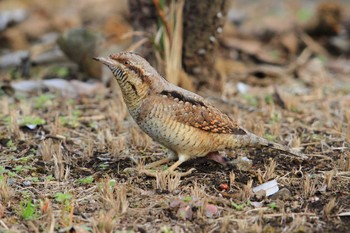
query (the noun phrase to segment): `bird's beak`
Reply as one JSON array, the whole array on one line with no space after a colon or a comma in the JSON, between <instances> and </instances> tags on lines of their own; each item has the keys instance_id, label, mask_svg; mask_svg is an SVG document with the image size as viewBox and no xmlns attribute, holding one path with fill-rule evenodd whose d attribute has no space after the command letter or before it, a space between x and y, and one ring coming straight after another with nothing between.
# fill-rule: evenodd
<instances>
[{"instance_id":1,"label":"bird's beak","mask_svg":"<svg viewBox=\"0 0 350 233\"><path fill-rule=\"evenodd\" d=\"M109 58L99 57L94 57L93 59L97 61L99 61L103 63L105 65L109 66L114 65L113 60Z\"/></svg>"}]
</instances>

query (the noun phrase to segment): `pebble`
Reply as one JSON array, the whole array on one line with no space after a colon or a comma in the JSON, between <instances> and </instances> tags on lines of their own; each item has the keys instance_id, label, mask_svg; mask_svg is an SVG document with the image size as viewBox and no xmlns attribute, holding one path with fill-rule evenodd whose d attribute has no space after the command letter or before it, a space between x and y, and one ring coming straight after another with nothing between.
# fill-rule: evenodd
<instances>
[{"instance_id":1,"label":"pebble","mask_svg":"<svg viewBox=\"0 0 350 233\"><path fill-rule=\"evenodd\" d=\"M271 199L276 200L287 200L291 198L291 194L290 190L286 188L283 188L279 190L280 191L275 194L271 196Z\"/></svg>"}]
</instances>

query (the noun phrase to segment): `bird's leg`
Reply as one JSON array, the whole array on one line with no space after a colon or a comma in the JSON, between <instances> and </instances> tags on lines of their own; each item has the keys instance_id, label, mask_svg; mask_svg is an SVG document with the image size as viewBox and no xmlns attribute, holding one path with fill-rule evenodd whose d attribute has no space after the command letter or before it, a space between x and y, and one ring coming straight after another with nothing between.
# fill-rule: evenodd
<instances>
[{"instance_id":1,"label":"bird's leg","mask_svg":"<svg viewBox=\"0 0 350 233\"><path fill-rule=\"evenodd\" d=\"M174 172L177 167L181 165L184 161L183 161L179 159L180 160L178 160L171 166L167 169L167 172L172 173L170 172Z\"/></svg>"},{"instance_id":2,"label":"bird's leg","mask_svg":"<svg viewBox=\"0 0 350 233\"><path fill-rule=\"evenodd\" d=\"M175 172L175 169L179 166L184 162L188 160L187 156L179 155L178 160L171 166L166 170L164 172L168 174L172 174L173 173L181 177L187 176L191 174L193 170L195 170L196 169L192 168L186 172ZM147 176L156 177L156 173L151 172L148 170L142 170L141 172ZM168 157L169 159L173 159L172 157ZM163 159L164 161L166 160L164 159ZM161 161L156 161L159 162Z\"/></svg>"},{"instance_id":3,"label":"bird's leg","mask_svg":"<svg viewBox=\"0 0 350 233\"><path fill-rule=\"evenodd\" d=\"M166 172L169 173L173 173L177 167L181 165L181 164L189 159L188 156L183 155L179 155L178 158L179 158L172 166L168 168ZM190 175L190 174L196 169L192 168L186 172L176 172L176 174L182 177Z\"/></svg>"},{"instance_id":4,"label":"bird's leg","mask_svg":"<svg viewBox=\"0 0 350 233\"><path fill-rule=\"evenodd\" d=\"M170 157L166 157L168 158L164 158L148 164L143 167L146 169L151 169L170 162L171 161L172 161L176 158Z\"/></svg>"},{"instance_id":5,"label":"bird's leg","mask_svg":"<svg viewBox=\"0 0 350 233\"><path fill-rule=\"evenodd\" d=\"M142 169L141 168L140 173L147 174L145 175L155 177L155 172L151 171L153 169L160 166L161 165L168 163L174 160L176 160L177 156L177 154L173 151L169 150L168 155L167 157L154 162L148 164L144 166L144 169Z\"/></svg>"},{"instance_id":6,"label":"bird's leg","mask_svg":"<svg viewBox=\"0 0 350 233\"><path fill-rule=\"evenodd\" d=\"M174 151L170 150L169 150L167 154L167 157L154 162L148 164L143 167L146 169L150 169L158 167L161 165L165 164L177 159L178 156L177 155Z\"/></svg>"},{"instance_id":7,"label":"bird's leg","mask_svg":"<svg viewBox=\"0 0 350 233\"><path fill-rule=\"evenodd\" d=\"M151 170L155 168L160 166L161 165L168 163L174 160L176 160L177 156L175 152L169 150L168 156L165 158L158 160L154 162L149 163L143 166L140 167L143 167L139 170L140 166L137 167L139 168L127 168L123 170L127 172L131 171L138 170L140 171L138 172L143 173L147 173L147 174L151 173L150 169Z\"/></svg>"}]
</instances>

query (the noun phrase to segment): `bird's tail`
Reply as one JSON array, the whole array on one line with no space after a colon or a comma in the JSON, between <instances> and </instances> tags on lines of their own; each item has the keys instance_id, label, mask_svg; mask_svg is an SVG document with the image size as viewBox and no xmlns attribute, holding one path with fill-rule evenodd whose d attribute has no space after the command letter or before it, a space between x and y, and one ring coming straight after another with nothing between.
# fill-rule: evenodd
<instances>
[{"instance_id":1,"label":"bird's tail","mask_svg":"<svg viewBox=\"0 0 350 233\"><path fill-rule=\"evenodd\" d=\"M285 152L291 155L296 156L302 159L307 159L308 157L304 154L303 153L296 150L287 146L282 145L277 143L272 142L268 142L267 146L266 147L274 149L280 151Z\"/></svg>"},{"instance_id":2,"label":"bird's tail","mask_svg":"<svg viewBox=\"0 0 350 233\"><path fill-rule=\"evenodd\" d=\"M308 157L304 154L298 151L287 146L282 145L277 143L268 141L267 139L263 138L251 133L248 134L243 136L242 136L238 143L239 144L244 147L244 146L261 147L265 147L284 152L302 159L307 159Z\"/></svg>"}]
</instances>

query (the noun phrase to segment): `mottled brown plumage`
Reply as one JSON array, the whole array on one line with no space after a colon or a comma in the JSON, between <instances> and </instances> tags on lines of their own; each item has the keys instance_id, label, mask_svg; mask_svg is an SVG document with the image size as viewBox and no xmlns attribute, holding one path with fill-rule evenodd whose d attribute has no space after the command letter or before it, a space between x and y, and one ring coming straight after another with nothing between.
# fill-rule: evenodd
<instances>
[{"instance_id":1,"label":"mottled brown plumage","mask_svg":"<svg viewBox=\"0 0 350 233\"><path fill-rule=\"evenodd\" d=\"M179 92L173 91L162 91L160 94L167 97L166 101L170 104L174 103L179 103L179 107L173 109L175 118L178 121L202 130L213 133L231 134L235 134L242 135L247 134L244 130L239 127L236 123L225 114L224 114L210 104L205 102L201 97L193 98L187 97L183 95Z\"/></svg>"},{"instance_id":2,"label":"mottled brown plumage","mask_svg":"<svg viewBox=\"0 0 350 233\"><path fill-rule=\"evenodd\" d=\"M166 163L174 159L179 159L169 169L170 172L186 160L198 157L203 157L221 150L242 147L256 147L263 146L272 148L295 155L301 158L305 158L304 155L285 146L276 143L270 142L249 132L242 128L227 115L223 113L209 103L202 97L196 94L176 86L168 82L144 59L136 54L128 52L121 52L123 53L113 54L108 58L95 58L110 68L117 80L123 94L123 97L131 115L135 120L142 130L146 132L151 138L167 147L171 152L169 157L151 164L146 167L151 167Z\"/></svg>"}]
</instances>

